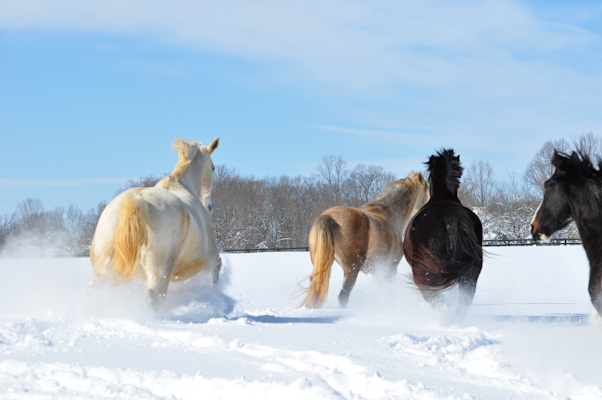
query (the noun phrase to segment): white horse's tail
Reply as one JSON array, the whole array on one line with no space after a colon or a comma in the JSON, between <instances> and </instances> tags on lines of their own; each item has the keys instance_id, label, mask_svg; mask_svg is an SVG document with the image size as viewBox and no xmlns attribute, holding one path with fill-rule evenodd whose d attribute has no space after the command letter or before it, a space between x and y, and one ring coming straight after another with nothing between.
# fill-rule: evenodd
<instances>
[{"instance_id":1,"label":"white horse's tail","mask_svg":"<svg viewBox=\"0 0 602 400\"><path fill-rule=\"evenodd\" d=\"M148 214L145 206L139 203L135 198L130 196L125 198L121 203L121 211L118 223L113 238L114 251L111 266L113 276L119 281L130 281L135 275L140 264L140 253L142 246L147 244L148 240L148 233L147 229L148 221Z\"/></svg>"}]
</instances>

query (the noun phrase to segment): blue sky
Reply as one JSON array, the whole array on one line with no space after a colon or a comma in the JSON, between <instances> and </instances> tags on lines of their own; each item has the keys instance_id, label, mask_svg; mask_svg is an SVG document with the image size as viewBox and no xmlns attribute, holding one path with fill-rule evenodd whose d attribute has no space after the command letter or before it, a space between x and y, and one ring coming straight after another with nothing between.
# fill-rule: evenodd
<instances>
[{"instance_id":1,"label":"blue sky","mask_svg":"<svg viewBox=\"0 0 602 400\"><path fill-rule=\"evenodd\" d=\"M0 214L10 213L25 197L39 197L48 208L73 203L85 210L110 197L129 178L172 171L176 158L169 145L176 136L208 143L218 135L222 138L213 162L235 167L241 172L261 176L310 174L324 155L336 154L351 163L379 164L401 177L422 166L421 162L440 147L454 147L465 165L482 158L492 163L500 180L512 171L522 174L529 160L546 140L602 132L602 7L595 2L491 1L222 1L25 1L1 0L0 9Z\"/></svg>"}]
</instances>

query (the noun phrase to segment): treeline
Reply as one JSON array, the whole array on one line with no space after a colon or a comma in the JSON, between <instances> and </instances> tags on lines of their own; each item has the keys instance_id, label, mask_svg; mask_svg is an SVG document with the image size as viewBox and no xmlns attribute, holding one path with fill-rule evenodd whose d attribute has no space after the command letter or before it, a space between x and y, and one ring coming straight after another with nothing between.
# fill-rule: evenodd
<instances>
[{"instance_id":1,"label":"treeline","mask_svg":"<svg viewBox=\"0 0 602 400\"><path fill-rule=\"evenodd\" d=\"M340 156L325 156L310 176L285 176L260 178L242 173L233 168L221 165L215 168L212 198L215 206L211 218L219 249L290 247L307 247L308 232L315 218L328 208L337 205L362 206L386 183L406 176L398 176L377 165L360 164L352 168ZM536 154L522 175L512 173L504 180L499 180L489 162L485 160L478 160L466 165L459 193L461 201L476 212L482 220L485 239L530 239L529 223L543 196L543 184L555 170L549 163L554 150L568 151L576 147L596 159L602 152L602 140L590 133L578 137L572 145L564 139L546 142ZM103 200L96 207L85 212L72 205L46 211L40 199L28 198L17 205L15 212L10 215L0 216L0 252L9 256L84 256L88 254L97 221L106 204ZM129 182L115 194L132 187L153 186L162 176L150 175ZM578 237L576 226L572 225L557 233L555 237Z\"/></svg>"},{"instance_id":2,"label":"treeline","mask_svg":"<svg viewBox=\"0 0 602 400\"><path fill-rule=\"evenodd\" d=\"M328 156L323 158L313 174L309 176L266 178L260 179L240 173L234 169L220 165L215 171L212 197L215 207L211 217L218 245L222 249L245 248L292 247L307 246L307 236L314 219L326 209L336 205L346 205L358 207L368 202L373 194L386 183L397 179L395 175L379 166L360 164L349 170L347 164L341 157Z\"/></svg>"},{"instance_id":3,"label":"treeline","mask_svg":"<svg viewBox=\"0 0 602 400\"><path fill-rule=\"evenodd\" d=\"M73 205L66 207L58 207L52 210L46 210L41 200L37 198L28 198L17 205L16 210L13 214L0 216L0 254L14 257L69 256L87 256L98 219L106 203L100 202L97 207L85 212Z\"/></svg>"}]
</instances>

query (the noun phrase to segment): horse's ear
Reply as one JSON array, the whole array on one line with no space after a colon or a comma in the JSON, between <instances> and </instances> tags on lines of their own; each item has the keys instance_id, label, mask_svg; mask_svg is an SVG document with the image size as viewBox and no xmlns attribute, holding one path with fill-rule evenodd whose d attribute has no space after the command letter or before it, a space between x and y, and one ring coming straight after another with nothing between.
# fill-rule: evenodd
<instances>
[{"instance_id":1,"label":"horse's ear","mask_svg":"<svg viewBox=\"0 0 602 400\"><path fill-rule=\"evenodd\" d=\"M209 146L207 146L207 150L209 154L212 154L217 148L219 144L220 137L217 137L217 138L213 140Z\"/></svg>"},{"instance_id":2,"label":"horse's ear","mask_svg":"<svg viewBox=\"0 0 602 400\"><path fill-rule=\"evenodd\" d=\"M581 159L578 153L574 151L573 151L571 155L571 160L578 164L579 162L580 164Z\"/></svg>"},{"instance_id":3,"label":"horse's ear","mask_svg":"<svg viewBox=\"0 0 602 400\"><path fill-rule=\"evenodd\" d=\"M554 153L551 160L551 164L555 167L557 171L561 173L565 172L566 168L564 168L562 164L563 158L559 152L555 149L554 148Z\"/></svg>"}]
</instances>

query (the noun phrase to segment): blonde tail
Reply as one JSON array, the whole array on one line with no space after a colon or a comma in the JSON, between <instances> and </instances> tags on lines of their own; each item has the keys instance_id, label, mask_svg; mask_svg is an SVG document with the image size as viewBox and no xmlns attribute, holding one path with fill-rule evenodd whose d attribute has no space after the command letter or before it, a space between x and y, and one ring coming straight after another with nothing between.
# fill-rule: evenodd
<instances>
[{"instance_id":1,"label":"blonde tail","mask_svg":"<svg viewBox=\"0 0 602 400\"><path fill-rule=\"evenodd\" d=\"M314 224L310 233L310 245L313 244L312 249L312 260L314 267L311 277L310 287L307 290L307 296L299 306L300 307L321 308L325 303L328 293L331 267L334 261L335 252L333 231L337 224L331 216L327 215L323 215L318 218Z\"/></svg>"},{"instance_id":2,"label":"blonde tail","mask_svg":"<svg viewBox=\"0 0 602 400\"><path fill-rule=\"evenodd\" d=\"M147 229L148 217L146 208L132 197L126 197L121 204L121 211L119 219L113 239L114 247L114 252L112 260L112 268L116 281L128 282L133 278L137 271L140 261L140 251L142 246L147 244L148 240L148 233Z\"/></svg>"}]
</instances>

